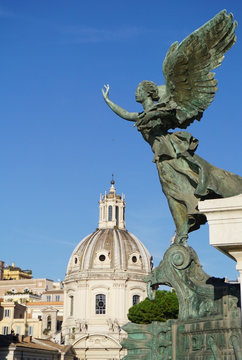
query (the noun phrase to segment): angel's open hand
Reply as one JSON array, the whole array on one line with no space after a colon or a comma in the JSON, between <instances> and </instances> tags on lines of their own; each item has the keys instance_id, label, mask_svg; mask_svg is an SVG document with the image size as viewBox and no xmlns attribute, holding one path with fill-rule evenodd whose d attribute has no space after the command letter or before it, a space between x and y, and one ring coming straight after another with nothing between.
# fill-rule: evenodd
<instances>
[{"instance_id":1,"label":"angel's open hand","mask_svg":"<svg viewBox=\"0 0 242 360\"><path fill-rule=\"evenodd\" d=\"M106 85L104 85L105 90L103 89L102 88L102 93L105 100L108 99L109 99L109 90L110 88L108 84Z\"/></svg>"}]
</instances>

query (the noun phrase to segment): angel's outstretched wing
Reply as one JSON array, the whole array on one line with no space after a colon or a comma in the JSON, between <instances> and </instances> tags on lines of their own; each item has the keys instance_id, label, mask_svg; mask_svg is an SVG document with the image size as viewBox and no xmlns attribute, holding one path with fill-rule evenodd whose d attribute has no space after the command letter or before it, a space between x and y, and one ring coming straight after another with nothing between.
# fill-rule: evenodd
<instances>
[{"instance_id":1,"label":"angel's outstretched wing","mask_svg":"<svg viewBox=\"0 0 242 360\"><path fill-rule=\"evenodd\" d=\"M221 64L224 57L224 53L230 49L236 40L235 31L237 24L233 19L232 13L228 15L224 9L208 22L190 35L178 45L178 42L173 43L167 53L163 65L163 73L165 78L167 95L171 95L177 105L176 116L178 123L178 127L186 127L195 119L200 119L203 112L209 105L212 101L217 90L216 86L217 82L214 78L215 74L210 72Z\"/></svg>"}]
</instances>

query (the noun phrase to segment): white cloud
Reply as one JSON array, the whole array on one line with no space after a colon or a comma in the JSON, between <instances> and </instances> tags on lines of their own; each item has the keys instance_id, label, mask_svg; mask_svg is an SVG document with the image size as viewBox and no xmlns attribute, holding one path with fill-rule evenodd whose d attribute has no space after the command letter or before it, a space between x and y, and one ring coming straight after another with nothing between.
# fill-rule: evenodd
<instances>
[{"instance_id":1,"label":"white cloud","mask_svg":"<svg viewBox=\"0 0 242 360\"><path fill-rule=\"evenodd\" d=\"M72 41L76 43L98 43L103 42L118 41L127 40L136 37L138 37L143 34L148 34L146 33L151 31L140 27L129 26L118 29L104 29L92 27L84 26L79 27L77 26L70 26L62 29L61 33L72 37Z\"/></svg>"}]
</instances>

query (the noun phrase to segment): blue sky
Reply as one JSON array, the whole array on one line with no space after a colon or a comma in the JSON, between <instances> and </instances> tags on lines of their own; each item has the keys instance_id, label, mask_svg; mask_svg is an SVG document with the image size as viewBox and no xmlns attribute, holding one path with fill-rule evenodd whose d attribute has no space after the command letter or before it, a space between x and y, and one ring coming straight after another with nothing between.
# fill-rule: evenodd
<instances>
[{"instance_id":1,"label":"blue sky","mask_svg":"<svg viewBox=\"0 0 242 360\"><path fill-rule=\"evenodd\" d=\"M0 187L0 231L1 247L0 260L33 270L34 277L46 277L55 280L64 278L68 260L76 244L85 236L97 228L99 194L109 189L111 176L114 172L117 191L126 193L126 227L142 240L154 257L157 266L169 244L174 231L174 226L165 198L162 193L151 150L131 123L124 121L111 112L102 99L101 89L105 83L111 84L110 98L129 111L142 111L141 106L135 102L134 94L137 84L143 80L151 80L159 84L163 83L162 64L165 54L172 42L182 40L224 8L233 13L239 24L237 31L238 41L227 54L221 67L215 70L219 88L214 101L206 111L202 120L193 124L188 130L200 140L197 153L213 164L241 175L242 171L241 150L242 116L241 98L242 6L240 1L151 1L136 0L116 2L112 1L38 0L0 0L0 99L0 162L1 166ZM205 271L214 276L236 278L235 263L209 245L208 226L203 227L190 235L189 243L197 252Z\"/></svg>"}]
</instances>

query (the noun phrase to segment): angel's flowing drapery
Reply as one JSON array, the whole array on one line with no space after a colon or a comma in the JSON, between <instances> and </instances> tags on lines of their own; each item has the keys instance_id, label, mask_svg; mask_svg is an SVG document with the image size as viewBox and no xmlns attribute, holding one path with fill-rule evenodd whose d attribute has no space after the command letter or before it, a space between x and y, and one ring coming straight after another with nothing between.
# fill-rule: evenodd
<instances>
[{"instance_id":1,"label":"angel's flowing drapery","mask_svg":"<svg viewBox=\"0 0 242 360\"><path fill-rule=\"evenodd\" d=\"M198 211L198 201L207 199L228 197L237 195L242 193L242 177L214 166L209 163L197 155L195 151L198 145L198 140L189 133L184 131L179 132L168 133L159 137L156 137L152 145L152 149L154 152L154 157L163 191L168 199L168 203L171 198L175 201L184 206L184 212L187 216L189 225L189 232L197 229L206 222L205 216Z\"/></svg>"}]
</instances>

